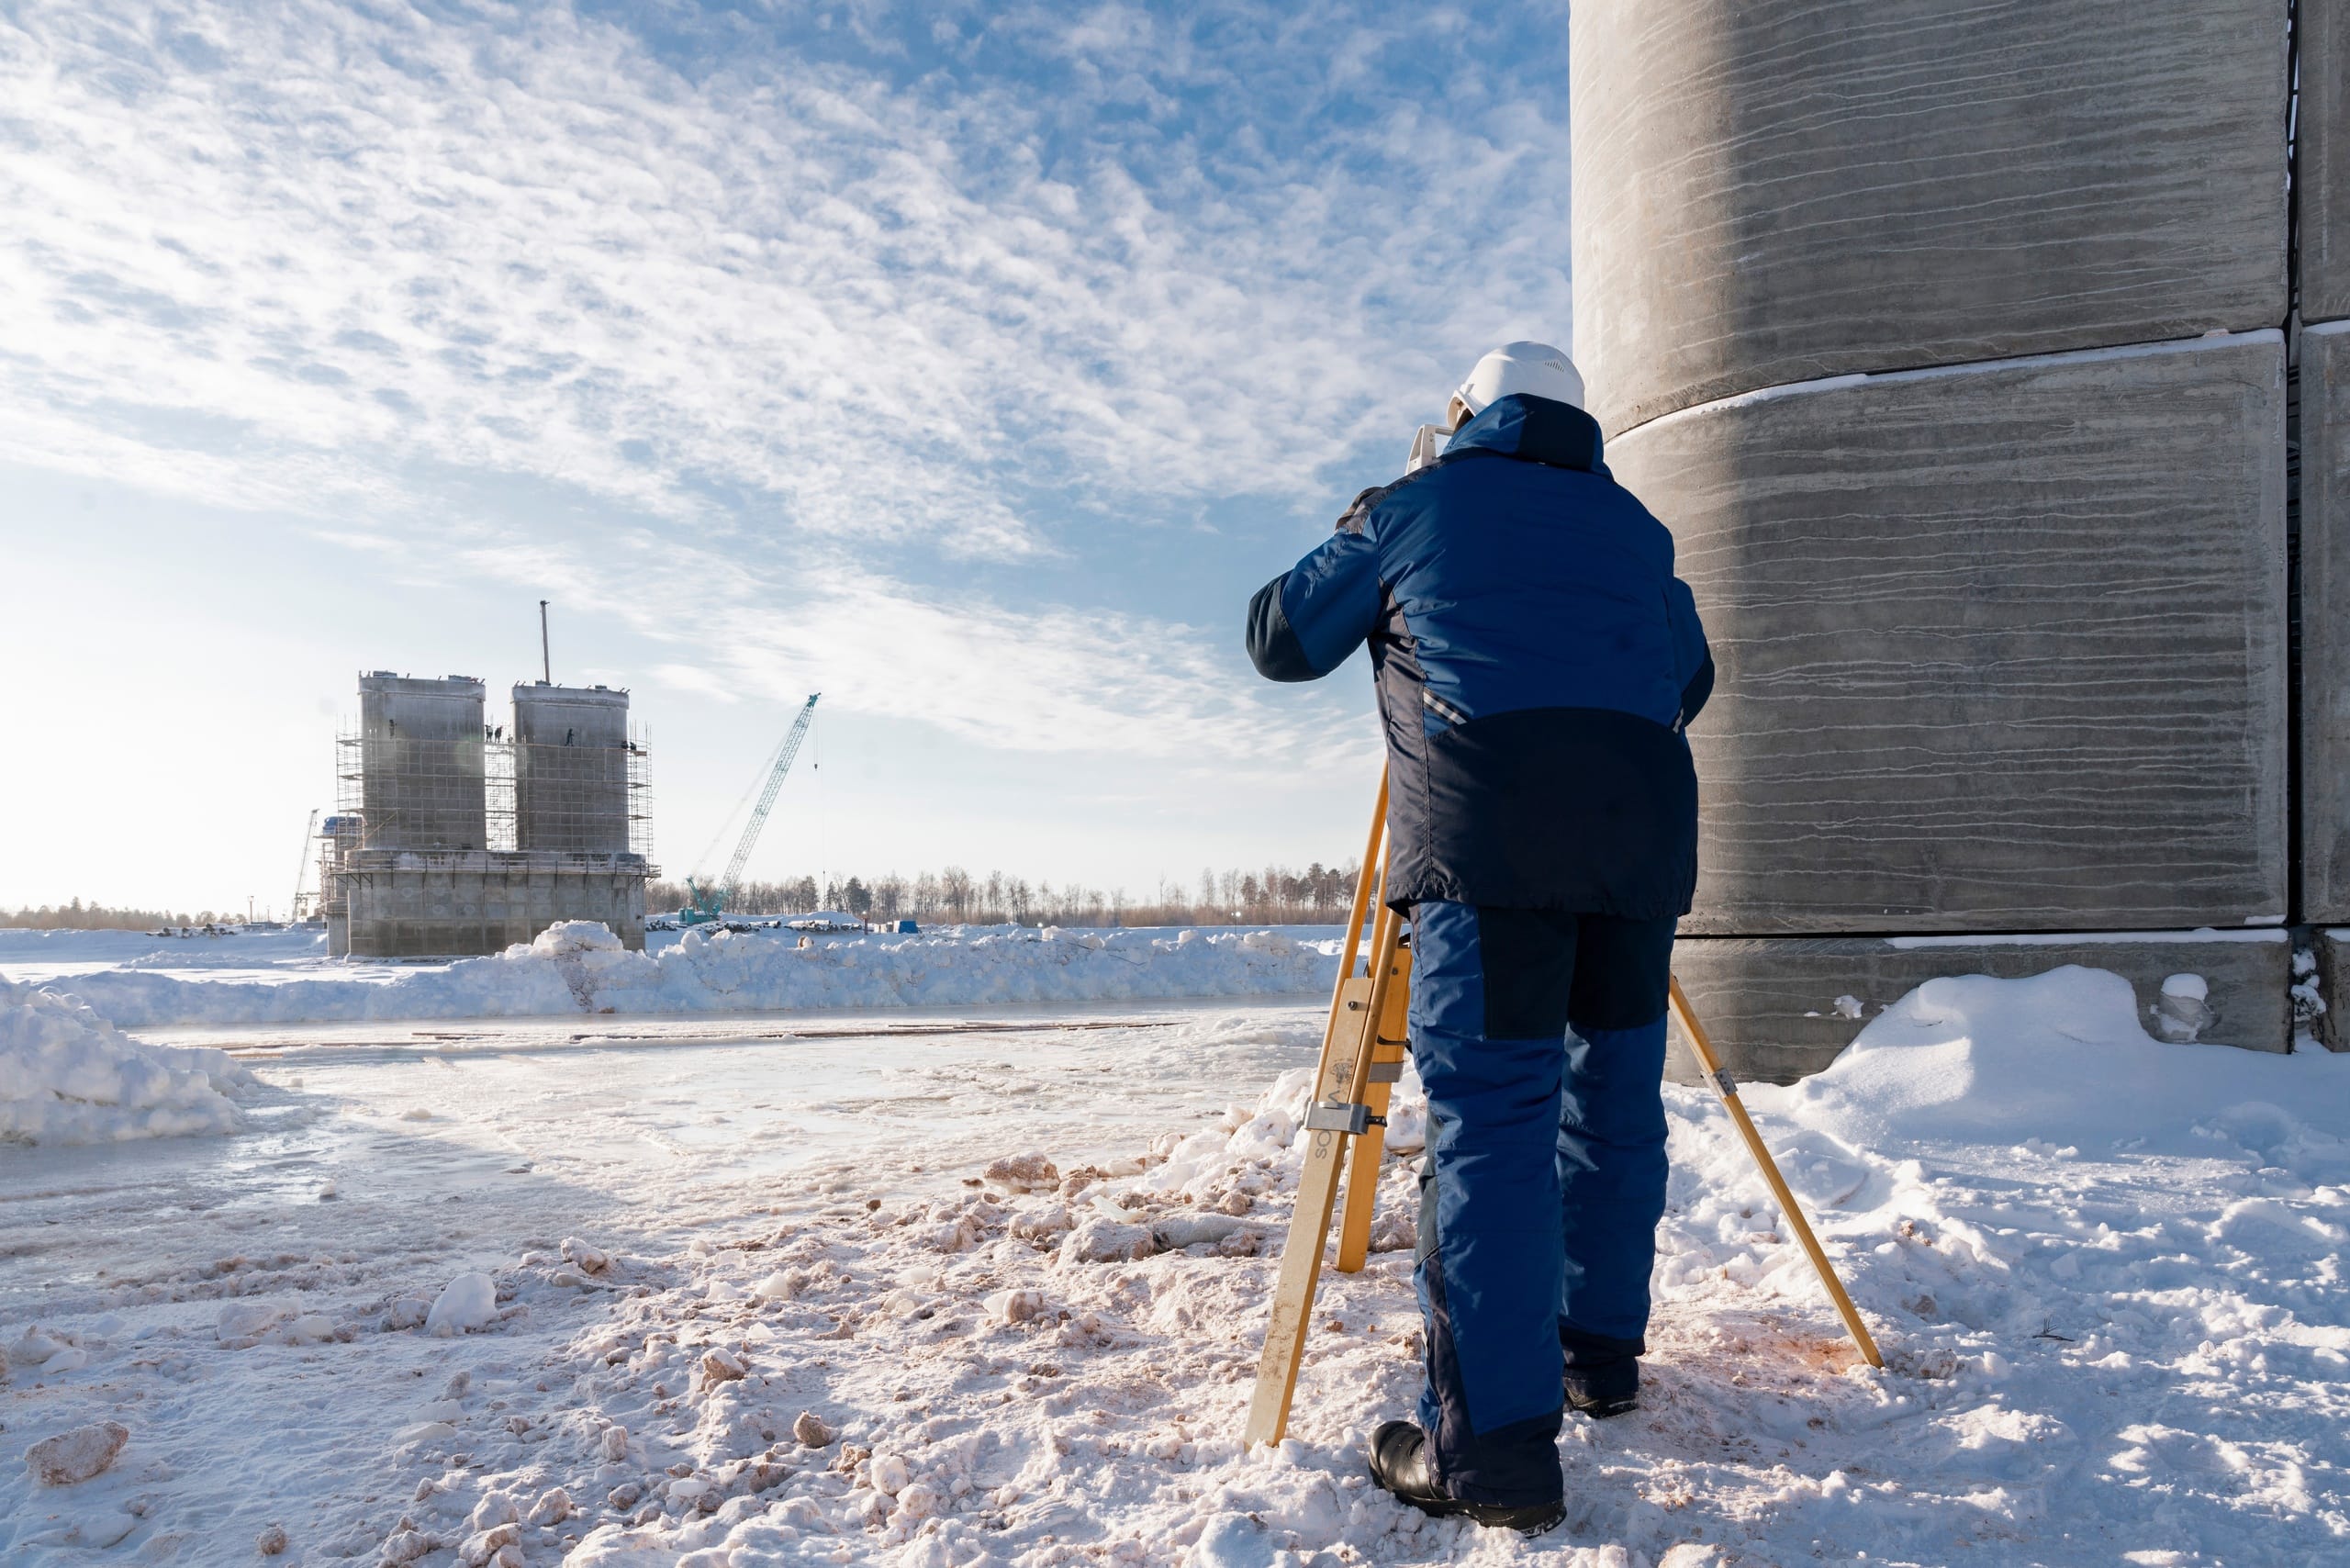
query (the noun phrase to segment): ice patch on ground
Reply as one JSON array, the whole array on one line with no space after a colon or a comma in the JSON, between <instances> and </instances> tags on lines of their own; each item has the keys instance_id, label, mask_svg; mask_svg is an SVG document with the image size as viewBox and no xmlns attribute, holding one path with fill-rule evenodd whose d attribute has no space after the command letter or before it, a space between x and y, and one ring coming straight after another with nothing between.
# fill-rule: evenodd
<instances>
[{"instance_id":1,"label":"ice patch on ground","mask_svg":"<svg viewBox=\"0 0 2350 1568\"><path fill-rule=\"evenodd\" d=\"M346 978L307 967L266 979L206 980L155 970L113 969L75 975L59 982L124 1028L179 1024L267 1024L367 1019L490 1018L572 1014L687 1014L1281 995L1327 990L1335 975L1335 941L1304 940L1272 930L954 928L917 935L802 938L791 933L692 930L656 952L627 951L599 924L567 921L498 955L428 969Z\"/></svg>"},{"instance_id":2,"label":"ice patch on ground","mask_svg":"<svg viewBox=\"0 0 2350 1568\"><path fill-rule=\"evenodd\" d=\"M244 1119L229 1095L253 1081L220 1050L148 1046L126 1038L82 1001L49 990L0 981L0 1143L87 1144L236 1130Z\"/></svg>"}]
</instances>

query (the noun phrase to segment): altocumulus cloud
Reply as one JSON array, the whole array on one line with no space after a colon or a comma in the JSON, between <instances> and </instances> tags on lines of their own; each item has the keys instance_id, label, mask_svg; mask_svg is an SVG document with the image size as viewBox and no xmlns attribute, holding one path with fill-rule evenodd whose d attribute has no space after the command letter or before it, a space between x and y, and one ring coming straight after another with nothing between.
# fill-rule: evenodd
<instances>
[{"instance_id":1,"label":"altocumulus cloud","mask_svg":"<svg viewBox=\"0 0 2350 1568\"><path fill-rule=\"evenodd\" d=\"M1152 612L1147 590L1114 607L979 594L968 573L1060 555L1074 531L1178 525L1236 499L1280 511L1328 505L1332 474L1413 422L1442 379L1497 332L1568 319L1562 16L1535 14L1514 41L1440 6L1393 25L1348 7L803 8L786 13L388 5L28 3L0 19L0 456L207 501L310 515L349 534L431 539L479 569L610 606L657 635L691 622L746 670L850 638L886 652L834 683L845 700L1014 746L1279 759L1294 743L1232 676L1229 639ZM574 529L550 533L542 509L453 503L487 488L573 498ZM1150 659L1148 684L1101 673L1129 655Z\"/></svg>"}]
</instances>

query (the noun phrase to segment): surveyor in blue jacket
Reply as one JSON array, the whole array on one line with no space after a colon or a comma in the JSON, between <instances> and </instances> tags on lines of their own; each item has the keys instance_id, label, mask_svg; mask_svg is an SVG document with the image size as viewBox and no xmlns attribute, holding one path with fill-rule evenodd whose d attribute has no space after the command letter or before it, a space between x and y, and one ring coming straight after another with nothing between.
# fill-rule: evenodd
<instances>
[{"instance_id":1,"label":"surveyor in blue jacket","mask_svg":"<svg viewBox=\"0 0 2350 1568\"><path fill-rule=\"evenodd\" d=\"M1634 1408L1667 1170L1661 1084L1671 943L1695 881L1695 779L1684 731L1709 695L1715 670L1690 589L1675 577L1672 536L1606 469L1578 372L1560 350L1522 341L1485 355L1449 401L1450 440L1436 461L1356 498L1328 540L1254 596L1247 640L1259 672L1281 682L1327 676L1368 641L1390 761L1388 902L1408 914L1414 958L1410 1031L1414 1061L1429 1100L1416 1277L1425 1321L1425 1386L1415 1422L1388 1421L1372 1436L1371 1470L1381 1485L1418 1508L1539 1533L1562 1517L1562 1482L1555 1448L1565 1404L1597 1417Z\"/></svg>"}]
</instances>

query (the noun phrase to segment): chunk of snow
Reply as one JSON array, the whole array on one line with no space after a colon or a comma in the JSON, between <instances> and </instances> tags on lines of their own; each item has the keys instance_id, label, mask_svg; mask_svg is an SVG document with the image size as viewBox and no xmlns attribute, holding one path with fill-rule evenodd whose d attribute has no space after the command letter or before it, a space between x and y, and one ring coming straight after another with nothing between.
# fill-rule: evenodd
<instances>
[{"instance_id":1,"label":"chunk of snow","mask_svg":"<svg viewBox=\"0 0 2350 1568\"><path fill-rule=\"evenodd\" d=\"M1046 1300L1041 1292L1028 1289L1001 1291L988 1297L984 1306L990 1317L1001 1322L1017 1324L1033 1320L1046 1311Z\"/></svg>"},{"instance_id":2,"label":"chunk of snow","mask_svg":"<svg viewBox=\"0 0 2350 1568\"><path fill-rule=\"evenodd\" d=\"M128 1441L129 1430L118 1422L106 1421L78 1428L34 1443L26 1451L25 1463L38 1482L44 1486L66 1486L90 1480L110 1467Z\"/></svg>"},{"instance_id":3,"label":"chunk of snow","mask_svg":"<svg viewBox=\"0 0 2350 1568\"><path fill-rule=\"evenodd\" d=\"M588 953L615 953L624 950L621 939L600 922L573 920L558 922L549 925L522 950L538 957L553 958Z\"/></svg>"},{"instance_id":4,"label":"chunk of snow","mask_svg":"<svg viewBox=\"0 0 2350 1568\"><path fill-rule=\"evenodd\" d=\"M610 1268L611 1260L607 1252L576 1237L565 1237L561 1242L559 1249L563 1257L587 1274L600 1274Z\"/></svg>"},{"instance_id":5,"label":"chunk of snow","mask_svg":"<svg viewBox=\"0 0 2350 1568\"><path fill-rule=\"evenodd\" d=\"M289 1315L287 1309L266 1302L249 1300L232 1300L223 1304L216 1316L215 1338L223 1345L238 1348L251 1346Z\"/></svg>"},{"instance_id":6,"label":"chunk of snow","mask_svg":"<svg viewBox=\"0 0 2350 1568\"><path fill-rule=\"evenodd\" d=\"M332 1320L321 1314L311 1313L298 1316L284 1327L282 1333L288 1343L298 1344L319 1343L335 1337L336 1329Z\"/></svg>"},{"instance_id":7,"label":"chunk of snow","mask_svg":"<svg viewBox=\"0 0 2350 1568\"><path fill-rule=\"evenodd\" d=\"M446 1337L484 1327L497 1316L494 1283L487 1275L476 1271L458 1275L444 1287L429 1310L424 1324L425 1333L437 1337Z\"/></svg>"},{"instance_id":8,"label":"chunk of snow","mask_svg":"<svg viewBox=\"0 0 2350 1568\"><path fill-rule=\"evenodd\" d=\"M1029 1152L1004 1156L991 1162L983 1172L983 1181L1016 1192L1025 1192L1043 1187L1056 1185L1059 1180L1059 1171L1051 1159L1041 1153Z\"/></svg>"},{"instance_id":9,"label":"chunk of snow","mask_svg":"<svg viewBox=\"0 0 2350 1568\"><path fill-rule=\"evenodd\" d=\"M1060 1255L1063 1260L1091 1263L1135 1260L1150 1256L1156 1249L1150 1230L1143 1226L1118 1222L1098 1215L1080 1223L1061 1244Z\"/></svg>"},{"instance_id":10,"label":"chunk of snow","mask_svg":"<svg viewBox=\"0 0 2350 1568\"><path fill-rule=\"evenodd\" d=\"M467 1518L469 1527L475 1532L487 1531L500 1525L516 1522L520 1516L519 1507L511 1496L502 1494L492 1494L483 1496Z\"/></svg>"},{"instance_id":11,"label":"chunk of snow","mask_svg":"<svg viewBox=\"0 0 2350 1568\"><path fill-rule=\"evenodd\" d=\"M73 1340L48 1333L36 1326L30 1326L18 1338L8 1345L6 1358L8 1363L23 1366L39 1366L72 1346Z\"/></svg>"},{"instance_id":12,"label":"chunk of snow","mask_svg":"<svg viewBox=\"0 0 2350 1568\"><path fill-rule=\"evenodd\" d=\"M395 1530L385 1540L380 1550L380 1562L394 1568L413 1562L440 1549L441 1542L437 1537L410 1529Z\"/></svg>"},{"instance_id":13,"label":"chunk of snow","mask_svg":"<svg viewBox=\"0 0 2350 1568\"><path fill-rule=\"evenodd\" d=\"M1177 1214L1159 1217L1150 1226L1151 1237L1161 1249L1179 1250L1194 1245L1217 1243L1238 1231L1253 1228L1240 1219L1218 1214Z\"/></svg>"},{"instance_id":14,"label":"chunk of snow","mask_svg":"<svg viewBox=\"0 0 2350 1568\"><path fill-rule=\"evenodd\" d=\"M1273 1568L1277 1552L1264 1528L1245 1514L1226 1512L1209 1519L1185 1561L1190 1568Z\"/></svg>"}]
</instances>

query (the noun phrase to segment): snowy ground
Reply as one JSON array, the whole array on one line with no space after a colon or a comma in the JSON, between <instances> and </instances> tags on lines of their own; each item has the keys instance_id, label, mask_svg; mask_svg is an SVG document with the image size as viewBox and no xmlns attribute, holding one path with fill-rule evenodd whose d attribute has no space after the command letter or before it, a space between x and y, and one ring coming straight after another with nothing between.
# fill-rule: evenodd
<instances>
[{"instance_id":1,"label":"snowy ground","mask_svg":"<svg viewBox=\"0 0 2350 1568\"><path fill-rule=\"evenodd\" d=\"M1292 1173L1280 1075L1311 1062L1320 1009L1282 1003L1055 1017L1035 1011L809 1021L800 1038L710 1039L720 1021L483 1025L209 1032L257 1074L240 1133L100 1148L0 1148L0 1324L14 1345L0 1452L0 1562L251 1562L266 1528L286 1532L285 1562L487 1560L510 1506L518 1557L540 1564L1517 1562L2313 1563L2350 1552L2350 1300L2338 1259L2350 1222L2350 1059L2154 1044L2094 974L2036 982L1937 981L1894 1010L1827 1076L1750 1096L1889 1354L1882 1373L1858 1366L1715 1105L1671 1089L1675 1166L1644 1409L1606 1425L1572 1417L1561 1444L1572 1507L1568 1528L1539 1541L1421 1520L1363 1486L1361 1433L1411 1399L1417 1344L1405 1249L1326 1284L1289 1444L1251 1456L1237 1446ZM113 1469L78 1486L38 1488L12 1457L37 1439L106 1418L130 1433ZM480 1271L492 1320L445 1338L421 1326L444 1287ZM1382 1193L1383 1247L1409 1238L1408 1155ZM975 1186L993 1160L1045 1153L1058 1175ZM795 1440L803 1411L838 1430L829 1447Z\"/></svg>"},{"instance_id":2,"label":"snowy ground","mask_svg":"<svg viewBox=\"0 0 2350 1568\"><path fill-rule=\"evenodd\" d=\"M1080 929L951 926L907 935L802 937L789 931L650 933L644 952L624 952L600 925L569 922L494 957L420 963L329 959L321 934L292 932L182 939L118 932L0 931L0 980L68 988L120 1027L618 1014L759 1013L813 1009L1278 995L1327 990L1334 975L1337 932L1334 927Z\"/></svg>"}]
</instances>

